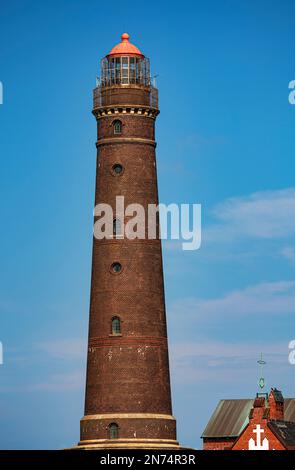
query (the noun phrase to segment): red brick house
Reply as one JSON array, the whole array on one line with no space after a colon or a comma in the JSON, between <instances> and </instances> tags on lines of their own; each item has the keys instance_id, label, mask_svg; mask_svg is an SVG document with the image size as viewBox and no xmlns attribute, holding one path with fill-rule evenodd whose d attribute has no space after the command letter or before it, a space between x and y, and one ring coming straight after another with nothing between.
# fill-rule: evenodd
<instances>
[{"instance_id":1,"label":"red brick house","mask_svg":"<svg viewBox=\"0 0 295 470\"><path fill-rule=\"evenodd\" d=\"M269 394L257 394L256 399L230 400L221 400L216 408L207 425L202 435L204 450L295 450L295 398L284 399L282 393L274 387Z\"/></svg>"}]
</instances>

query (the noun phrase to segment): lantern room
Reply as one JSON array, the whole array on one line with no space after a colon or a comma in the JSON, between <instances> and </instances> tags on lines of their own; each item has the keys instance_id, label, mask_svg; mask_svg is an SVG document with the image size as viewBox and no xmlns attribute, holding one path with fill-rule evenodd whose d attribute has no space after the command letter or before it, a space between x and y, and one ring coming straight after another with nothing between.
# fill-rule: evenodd
<instances>
[{"instance_id":1,"label":"lantern room","mask_svg":"<svg viewBox=\"0 0 295 470\"><path fill-rule=\"evenodd\" d=\"M150 86L150 66L149 59L145 57L137 47L129 42L129 35L125 32L121 37L121 42L114 47L106 57L101 60L101 69L100 86L105 87L117 85L133 85Z\"/></svg>"}]
</instances>

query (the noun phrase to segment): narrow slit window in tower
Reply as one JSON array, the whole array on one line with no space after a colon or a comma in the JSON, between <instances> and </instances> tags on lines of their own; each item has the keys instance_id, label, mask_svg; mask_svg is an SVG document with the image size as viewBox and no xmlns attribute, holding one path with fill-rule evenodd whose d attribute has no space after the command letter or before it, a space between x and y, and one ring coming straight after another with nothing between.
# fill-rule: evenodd
<instances>
[{"instance_id":1,"label":"narrow slit window in tower","mask_svg":"<svg viewBox=\"0 0 295 470\"><path fill-rule=\"evenodd\" d=\"M121 121L117 120L116 120L113 125L114 125L114 134L117 135L122 133L122 125Z\"/></svg>"},{"instance_id":2,"label":"narrow slit window in tower","mask_svg":"<svg viewBox=\"0 0 295 470\"><path fill-rule=\"evenodd\" d=\"M121 321L119 317L114 317L112 320L112 334L115 335L121 334Z\"/></svg>"},{"instance_id":3,"label":"narrow slit window in tower","mask_svg":"<svg viewBox=\"0 0 295 470\"><path fill-rule=\"evenodd\" d=\"M113 234L114 238L119 238L121 236L122 232L121 223L120 219L114 219L113 222Z\"/></svg>"},{"instance_id":4,"label":"narrow slit window in tower","mask_svg":"<svg viewBox=\"0 0 295 470\"><path fill-rule=\"evenodd\" d=\"M109 438L112 439L118 439L119 433L119 428L117 424L118 423L111 423L109 426Z\"/></svg>"}]
</instances>

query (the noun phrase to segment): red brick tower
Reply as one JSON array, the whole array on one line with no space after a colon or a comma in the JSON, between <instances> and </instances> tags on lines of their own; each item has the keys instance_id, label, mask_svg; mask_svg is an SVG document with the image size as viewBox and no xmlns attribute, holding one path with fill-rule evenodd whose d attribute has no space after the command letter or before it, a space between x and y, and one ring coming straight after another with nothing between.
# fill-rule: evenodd
<instances>
[{"instance_id":1,"label":"red brick tower","mask_svg":"<svg viewBox=\"0 0 295 470\"><path fill-rule=\"evenodd\" d=\"M93 240L93 250L85 413L81 421L81 433L80 448L177 448L175 420L172 415L162 261L161 239L131 239L119 237L118 225L125 227L128 222L128 217L121 219L114 218L114 236L110 239ZM97 121L97 170L95 204L108 203L115 213L116 196L124 196L126 206L132 203L140 203L147 213L148 204L158 204L155 146L155 120L159 112L157 90L152 85L150 79L149 60L129 40L129 36L125 32L120 43L102 60L100 81L94 92L94 106L93 113Z\"/></svg>"}]
</instances>

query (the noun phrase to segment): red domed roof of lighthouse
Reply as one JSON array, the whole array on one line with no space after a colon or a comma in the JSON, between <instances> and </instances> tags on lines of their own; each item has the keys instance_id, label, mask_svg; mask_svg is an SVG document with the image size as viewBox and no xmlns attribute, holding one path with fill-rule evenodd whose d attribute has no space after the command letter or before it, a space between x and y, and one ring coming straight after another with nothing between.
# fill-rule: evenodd
<instances>
[{"instance_id":1,"label":"red domed roof of lighthouse","mask_svg":"<svg viewBox=\"0 0 295 470\"><path fill-rule=\"evenodd\" d=\"M113 48L107 56L107 57L111 56L124 55L133 55L137 56L144 57L144 56L138 48L134 45L129 42L129 36L127 33L123 33L121 37L121 43L120 43L113 47Z\"/></svg>"}]
</instances>

